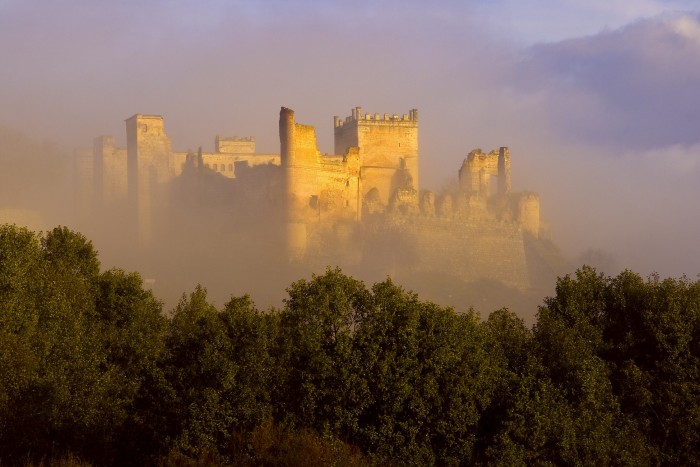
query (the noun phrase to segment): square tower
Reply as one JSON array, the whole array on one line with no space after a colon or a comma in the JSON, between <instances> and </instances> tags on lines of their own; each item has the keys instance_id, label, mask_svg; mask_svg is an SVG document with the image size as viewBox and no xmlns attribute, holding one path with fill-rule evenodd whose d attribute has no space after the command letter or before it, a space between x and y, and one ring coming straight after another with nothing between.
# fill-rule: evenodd
<instances>
[{"instance_id":1,"label":"square tower","mask_svg":"<svg viewBox=\"0 0 700 467\"><path fill-rule=\"evenodd\" d=\"M137 114L126 120L127 150L127 170L128 192L131 206L135 209L138 241L141 246L151 245L152 235L152 220L155 212L157 189L157 184L169 181L174 175L174 169L172 158L171 143L164 130L163 117L159 115L147 115Z\"/></svg>"},{"instance_id":2,"label":"square tower","mask_svg":"<svg viewBox=\"0 0 700 467\"><path fill-rule=\"evenodd\" d=\"M335 153L340 155L345 154L349 147L359 147L360 151L363 186L363 195L373 188L377 189L382 202L387 203L393 191L392 184L398 170L405 170L411 175L413 188L418 190L418 109L411 109L408 114L399 115L362 113L362 107L356 107L345 121L336 116L334 120L334 131Z\"/></svg>"}]
</instances>

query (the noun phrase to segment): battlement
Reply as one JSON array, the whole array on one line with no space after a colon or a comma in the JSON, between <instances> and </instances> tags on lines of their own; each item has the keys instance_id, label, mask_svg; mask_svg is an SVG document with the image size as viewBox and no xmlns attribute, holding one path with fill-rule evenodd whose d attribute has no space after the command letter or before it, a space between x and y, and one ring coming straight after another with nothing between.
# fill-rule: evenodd
<instances>
[{"instance_id":1,"label":"battlement","mask_svg":"<svg viewBox=\"0 0 700 467\"><path fill-rule=\"evenodd\" d=\"M247 154L254 154L256 149L255 144L255 137L252 136L242 137L235 136L231 137L222 137L217 135L215 139L215 151L218 153Z\"/></svg>"},{"instance_id":2,"label":"battlement","mask_svg":"<svg viewBox=\"0 0 700 467\"><path fill-rule=\"evenodd\" d=\"M366 194L370 188L376 188L379 193L379 200L387 206L395 188L392 176L398 170L407 171L413 182L413 189L419 189L418 170L418 112L415 108L401 116L397 114L374 114L364 113L361 107L356 107L344 121L335 116L334 137L334 146L335 154L343 155L351 148L359 148L365 183L362 187Z\"/></svg>"},{"instance_id":3,"label":"battlement","mask_svg":"<svg viewBox=\"0 0 700 467\"><path fill-rule=\"evenodd\" d=\"M253 136L249 136L241 137L237 136L229 137L222 137L219 135L217 135L216 138L217 141L236 142L255 142L255 137Z\"/></svg>"},{"instance_id":4,"label":"battlement","mask_svg":"<svg viewBox=\"0 0 700 467\"><path fill-rule=\"evenodd\" d=\"M379 113L363 113L362 107L357 107L351 110L351 115L346 117L343 121L339 116L334 116L334 127L338 128L350 123L355 122L362 124L394 124L404 122L417 122L418 118L418 113L417 109L411 109L408 114L403 114L403 115L384 113L383 115Z\"/></svg>"},{"instance_id":5,"label":"battlement","mask_svg":"<svg viewBox=\"0 0 700 467\"><path fill-rule=\"evenodd\" d=\"M334 117L334 155L321 155L318 149L315 127L295 122L294 110L282 107L279 116L280 154L256 154L254 136L215 136L215 152L174 152L165 130L163 116L136 114L126 120L127 148L117 148L112 136L100 136L94 140L92 161L88 161L95 206L106 209L101 215L122 219L135 226L133 239L144 249L172 233L173 224L158 222L175 209L203 206L211 210L231 204L231 208L220 216L210 216L208 211L200 211L207 218L222 217L222 226L265 226L271 236L239 235L242 249L270 248L270 240L282 244L288 260L324 263L339 260L361 265L365 260L370 267L397 269L397 258L407 271L447 273L465 280L484 278L501 280L509 286L525 289L530 285L527 242L535 241L540 236L540 199L535 193L511 193L510 153L506 146L487 152L476 148L465 156L459 172L459 185L437 195L419 188L418 110L414 108L405 114L370 114L355 106L347 118Z\"/></svg>"}]
</instances>

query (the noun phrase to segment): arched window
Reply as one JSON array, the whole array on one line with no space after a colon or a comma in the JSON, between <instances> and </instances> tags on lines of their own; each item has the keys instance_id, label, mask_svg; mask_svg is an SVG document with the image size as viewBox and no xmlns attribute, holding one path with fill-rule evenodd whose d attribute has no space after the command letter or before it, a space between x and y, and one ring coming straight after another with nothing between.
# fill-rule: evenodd
<instances>
[{"instance_id":1,"label":"arched window","mask_svg":"<svg viewBox=\"0 0 700 467\"><path fill-rule=\"evenodd\" d=\"M231 172L233 171L233 166L232 164L228 164L228 171Z\"/></svg>"},{"instance_id":2,"label":"arched window","mask_svg":"<svg viewBox=\"0 0 700 467\"><path fill-rule=\"evenodd\" d=\"M223 172L225 171L225 166L226 165L222 164L220 166L220 171Z\"/></svg>"}]
</instances>

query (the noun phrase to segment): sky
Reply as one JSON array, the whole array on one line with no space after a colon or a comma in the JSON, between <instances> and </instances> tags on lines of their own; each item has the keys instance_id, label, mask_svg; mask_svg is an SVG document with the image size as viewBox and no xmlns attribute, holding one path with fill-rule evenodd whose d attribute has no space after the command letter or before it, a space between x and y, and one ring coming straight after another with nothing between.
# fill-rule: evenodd
<instances>
[{"instance_id":1,"label":"sky","mask_svg":"<svg viewBox=\"0 0 700 467\"><path fill-rule=\"evenodd\" d=\"M514 189L538 192L552 239L573 262L589 249L610 253L620 267L648 274L696 277L700 270L700 182L700 7L695 0L449 0L430 2L411 0L336 2L313 0L166 0L108 2L91 0L0 0L0 124L65 148L89 147L95 135L112 134L124 145L124 120L135 113L162 114L175 149L212 148L215 135L255 135L261 152L278 152L277 119L280 105L295 109L298 122L315 125L321 152L332 152L332 116L346 117L356 105L371 113L407 113L410 108L419 108L420 127L421 187L436 190L453 180L464 157L471 149L510 146Z\"/></svg>"}]
</instances>

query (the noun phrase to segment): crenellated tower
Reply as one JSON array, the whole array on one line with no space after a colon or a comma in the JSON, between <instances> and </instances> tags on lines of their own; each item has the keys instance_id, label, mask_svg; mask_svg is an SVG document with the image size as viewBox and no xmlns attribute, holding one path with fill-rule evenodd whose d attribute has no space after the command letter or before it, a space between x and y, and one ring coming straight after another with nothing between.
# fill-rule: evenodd
<instances>
[{"instance_id":1,"label":"crenellated tower","mask_svg":"<svg viewBox=\"0 0 700 467\"><path fill-rule=\"evenodd\" d=\"M547 256L535 260L541 263L531 263L531 258L546 252L547 244L535 244L541 236L540 198L531 192L512 193L509 149L504 146L487 153L477 149L470 152L459 169L459 187L445 189L439 194L419 190L418 110L412 108L407 114L369 114L357 106L346 119L334 117L334 154L320 154L314 127L296 122L294 110L282 106L279 115L279 153L257 153L253 137L216 137L214 152L173 151L161 116L136 114L126 120L127 147L117 147L112 136L100 136L93 141L92 156L80 155L81 182L85 185L91 178L96 225L132 226L135 236L122 235L129 247L137 239L140 257L165 236L176 236L179 224L187 234L189 215L180 216L173 210L195 208L198 216L225 234L232 225L243 233L220 239L221 251L246 253L259 249L301 265L348 264L383 274L402 270L406 274L444 273L463 280L492 279L521 290L531 286L530 271L548 264Z\"/></svg>"},{"instance_id":2,"label":"crenellated tower","mask_svg":"<svg viewBox=\"0 0 700 467\"><path fill-rule=\"evenodd\" d=\"M366 195L371 189L377 189L380 203L387 204L397 188L395 175L398 169L404 171L410 176L413 189L418 190L419 186L418 149L418 112L416 108L403 115L394 114L364 113L362 107L357 107L343 120L339 116L334 117L335 154L345 154L349 148L358 147L360 151L361 162L362 196Z\"/></svg>"}]
</instances>

